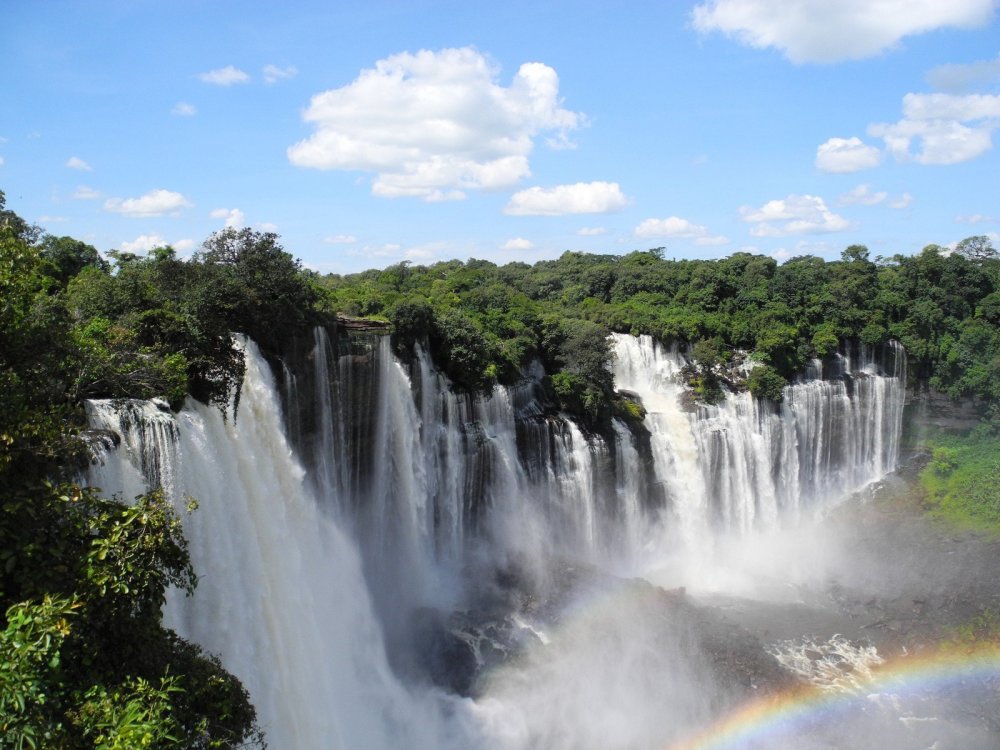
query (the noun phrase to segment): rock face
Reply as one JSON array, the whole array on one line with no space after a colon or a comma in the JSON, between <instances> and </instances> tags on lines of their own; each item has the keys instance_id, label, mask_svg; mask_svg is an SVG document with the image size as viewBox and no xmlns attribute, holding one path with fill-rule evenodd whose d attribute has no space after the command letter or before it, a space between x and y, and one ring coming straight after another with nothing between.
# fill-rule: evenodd
<instances>
[{"instance_id":1,"label":"rock face","mask_svg":"<svg viewBox=\"0 0 1000 750\"><path fill-rule=\"evenodd\" d=\"M968 431L979 423L985 413L985 404L975 399L968 398L953 400L946 395L928 386L917 385L916 389L908 390L904 413L904 430L907 435L918 438L924 431L936 429L955 431Z\"/></svg>"},{"instance_id":2,"label":"rock face","mask_svg":"<svg viewBox=\"0 0 1000 750\"><path fill-rule=\"evenodd\" d=\"M558 567L558 575L541 588L509 571L497 576L498 587L493 596L465 609L447 613L426 609L418 613L420 666L426 678L448 691L465 696L481 697L487 679L495 672L535 658L545 659L545 649L559 651L568 639L561 627L572 618L579 619L581 608L594 601L612 601L616 610L627 610L651 625L654 640L670 644L665 654L677 649L703 666L720 685L726 685L724 702L738 701L750 695L770 694L792 685L796 679L783 670L758 637L728 618L719 607L696 605L682 589L665 590L640 579L622 579L588 568L567 564ZM614 630L597 615L598 629Z\"/></svg>"}]
</instances>

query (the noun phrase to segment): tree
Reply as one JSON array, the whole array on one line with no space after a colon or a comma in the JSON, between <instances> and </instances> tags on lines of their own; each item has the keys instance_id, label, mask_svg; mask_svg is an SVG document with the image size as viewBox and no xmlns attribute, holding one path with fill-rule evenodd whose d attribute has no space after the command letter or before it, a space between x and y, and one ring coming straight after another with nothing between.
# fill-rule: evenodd
<instances>
[{"instance_id":1,"label":"tree","mask_svg":"<svg viewBox=\"0 0 1000 750\"><path fill-rule=\"evenodd\" d=\"M213 280L213 288L220 289L232 299L230 322L234 330L245 332L266 349L280 351L290 332L313 323L313 311L317 298L316 292L303 275L300 263L282 248L275 233L254 231L248 228L238 230L231 227L212 234L203 245L203 249L196 257L197 262L222 271Z\"/></svg>"},{"instance_id":2,"label":"tree","mask_svg":"<svg viewBox=\"0 0 1000 750\"><path fill-rule=\"evenodd\" d=\"M21 217L12 211L6 209L6 197L4 191L0 190L0 229L8 229L14 237L28 244L35 244L42 233L42 229L36 225L30 225Z\"/></svg>"},{"instance_id":3,"label":"tree","mask_svg":"<svg viewBox=\"0 0 1000 750\"><path fill-rule=\"evenodd\" d=\"M777 403L782 401L784 388L789 382L774 368L765 364L759 364L751 370L747 380L747 386L749 390L755 397L767 399Z\"/></svg>"},{"instance_id":4,"label":"tree","mask_svg":"<svg viewBox=\"0 0 1000 750\"><path fill-rule=\"evenodd\" d=\"M959 242L954 252L972 262L981 264L982 262L1000 259L1000 254L993 247L989 237L982 235L965 238Z\"/></svg>"},{"instance_id":5,"label":"tree","mask_svg":"<svg viewBox=\"0 0 1000 750\"><path fill-rule=\"evenodd\" d=\"M0 747L80 749L92 748L175 747L201 750L235 748L262 742L245 688L214 659L162 626L161 611L167 586L190 590L195 582L179 520L160 492L153 492L128 504L101 496L68 480L87 458L77 434L80 414L72 386L82 355L72 319L48 274L53 266L7 221L0 229Z\"/></svg>"},{"instance_id":6,"label":"tree","mask_svg":"<svg viewBox=\"0 0 1000 750\"><path fill-rule=\"evenodd\" d=\"M59 281L62 286L66 285L70 279L76 276L86 267L93 267L105 273L110 272L110 265L98 252L93 246L68 236L58 237L47 234L41 239L40 246L42 256L48 263L51 268L51 275Z\"/></svg>"}]
</instances>

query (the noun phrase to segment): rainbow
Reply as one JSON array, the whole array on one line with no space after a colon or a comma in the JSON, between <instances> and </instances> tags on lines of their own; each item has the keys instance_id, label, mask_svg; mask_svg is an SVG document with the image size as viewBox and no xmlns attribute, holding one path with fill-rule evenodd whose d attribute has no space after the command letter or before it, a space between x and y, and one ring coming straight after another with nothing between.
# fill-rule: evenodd
<instances>
[{"instance_id":1,"label":"rainbow","mask_svg":"<svg viewBox=\"0 0 1000 750\"><path fill-rule=\"evenodd\" d=\"M929 655L902 657L879 667L865 694L830 693L814 689L797 689L748 703L696 733L668 746L664 750L735 750L776 747L775 742L792 739L800 732L807 732L809 728L849 719L867 703L866 697L875 694L911 695L920 693L937 695L982 684L984 680L1000 681L1000 648L993 646L972 651L953 649L937 651Z\"/></svg>"}]
</instances>

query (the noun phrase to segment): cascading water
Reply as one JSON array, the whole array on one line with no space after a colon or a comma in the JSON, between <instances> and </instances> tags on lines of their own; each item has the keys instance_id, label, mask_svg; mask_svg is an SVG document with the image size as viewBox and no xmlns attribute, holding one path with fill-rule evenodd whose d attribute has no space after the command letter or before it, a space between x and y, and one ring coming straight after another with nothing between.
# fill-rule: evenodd
<instances>
[{"instance_id":1,"label":"cascading water","mask_svg":"<svg viewBox=\"0 0 1000 750\"><path fill-rule=\"evenodd\" d=\"M855 363L845 355L836 354L830 377L824 378L823 363L813 362L804 379L787 387L780 406L756 400L748 393L729 393L719 405L684 406L681 371L687 361L675 350L666 350L648 337L614 336L617 386L640 395L648 412L647 423L653 435L657 474L668 487L673 511L684 529L692 534L709 529L746 532L798 521L804 513L820 510L896 468L905 389L904 358L896 346L891 348L890 372L883 372L870 355Z\"/></svg>"},{"instance_id":2,"label":"cascading water","mask_svg":"<svg viewBox=\"0 0 1000 750\"><path fill-rule=\"evenodd\" d=\"M272 749L446 747L435 726L438 707L431 695L420 701L403 688L390 669L383 648L380 625L373 612L355 546L327 514L322 513L285 438L277 395L266 364L252 342L246 345L247 370L237 420L224 420L218 410L190 400L176 419L143 402L90 402L92 425L122 434L125 448L96 467L91 482L109 492L138 492L134 479L142 475L147 483L162 482L182 508L187 494L199 498L199 509L184 521L194 566L202 574L194 597L171 596L165 615L166 624L218 656L247 686ZM117 484L122 476L134 481Z\"/></svg>"},{"instance_id":3,"label":"cascading water","mask_svg":"<svg viewBox=\"0 0 1000 750\"><path fill-rule=\"evenodd\" d=\"M422 645L414 631L427 607L443 612L472 606L480 590L494 586L494 571L514 569L529 578L582 566L635 576L663 563L664 551L682 555L709 548L730 532L744 535L794 522L892 469L897 461L905 372L880 369L872 359L837 358L826 374L816 362L807 379L789 386L779 408L733 393L717 406L685 407L678 375L684 358L646 338L614 336L616 385L639 396L648 414L639 429L615 420L609 435L586 435L570 420L546 414L539 401L539 367L518 385L475 398L456 393L419 347L407 365L393 356L388 336L330 336L319 328L299 359L282 364L284 415L268 367L252 343L246 347L248 365L238 419L225 421L217 410L190 401L176 418L152 404L92 402L91 424L121 434L122 446L93 471L92 483L128 496L162 483L181 508L190 494L201 506L185 523L200 584L194 598L171 597L167 619L179 632L214 652L247 684L275 750L326 748L455 747L596 747L611 736L583 729L626 719L628 701L639 699L666 669L675 677L662 691L676 709L667 715L646 705L641 723L622 732L628 747L656 747L668 725L680 728L706 712L700 693L686 694L699 666L681 658L676 633L665 641L656 597L643 590L637 612L657 621L630 634L630 610L614 610L592 627L568 628L554 651L533 649L524 670L487 682L475 704L446 696L412 676ZM547 726L532 703L572 676L574 660L596 648L611 650L591 677L601 685L585 700L557 701L561 712L594 714L571 733ZM530 606L514 620L540 644L551 637L522 618L537 614ZM634 682L613 670L635 660ZM536 679L527 701L517 686ZM544 666L545 653L557 654L551 668ZM889 364L901 368L898 351Z\"/></svg>"}]
</instances>

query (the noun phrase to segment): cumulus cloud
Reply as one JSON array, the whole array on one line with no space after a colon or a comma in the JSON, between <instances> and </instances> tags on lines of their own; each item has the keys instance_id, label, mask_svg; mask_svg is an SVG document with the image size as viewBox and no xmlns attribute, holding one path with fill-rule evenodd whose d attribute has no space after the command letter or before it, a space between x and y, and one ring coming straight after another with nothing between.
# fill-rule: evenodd
<instances>
[{"instance_id":1,"label":"cumulus cloud","mask_svg":"<svg viewBox=\"0 0 1000 750\"><path fill-rule=\"evenodd\" d=\"M219 219L225 219L225 227L238 228L242 228L244 225L245 214L238 208L229 209L224 208L213 209L209 214L210 218Z\"/></svg>"},{"instance_id":2,"label":"cumulus cloud","mask_svg":"<svg viewBox=\"0 0 1000 750\"><path fill-rule=\"evenodd\" d=\"M119 246L122 251L132 253L138 253L147 252L153 248L166 246L167 243L162 236L155 234L150 235L142 234L134 240L130 241L123 241Z\"/></svg>"},{"instance_id":3,"label":"cumulus cloud","mask_svg":"<svg viewBox=\"0 0 1000 750\"><path fill-rule=\"evenodd\" d=\"M739 210L743 220L754 225L750 230L750 235L758 237L774 237L798 234L835 232L850 228L850 222L829 210L822 198L810 195L793 195L784 198L770 201L759 208L743 207Z\"/></svg>"},{"instance_id":4,"label":"cumulus cloud","mask_svg":"<svg viewBox=\"0 0 1000 750\"><path fill-rule=\"evenodd\" d=\"M926 73L926 80L934 88L948 93L959 94L978 88L987 88L1000 86L1000 55L995 59L975 62L968 64L947 64L935 67Z\"/></svg>"},{"instance_id":5,"label":"cumulus cloud","mask_svg":"<svg viewBox=\"0 0 1000 750\"><path fill-rule=\"evenodd\" d=\"M694 28L701 33L721 32L755 48L776 48L794 63L831 63L874 56L892 47L905 37L948 27L971 28L987 24L993 17L995 0L839 0L832 2L825 0L708 0L694 7L692 18Z\"/></svg>"},{"instance_id":6,"label":"cumulus cloud","mask_svg":"<svg viewBox=\"0 0 1000 750\"><path fill-rule=\"evenodd\" d=\"M838 198L841 205L848 205L857 204L871 206L884 202L888 197L888 193L884 191L873 192L869 184L861 184Z\"/></svg>"},{"instance_id":7,"label":"cumulus cloud","mask_svg":"<svg viewBox=\"0 0 1000 750\"><path fill-rule=\"evenodd\" d=\"M518 237L507 240L501 247L501 249L507 251L521 251L533 249L535 245L531 241L521 237Z\"/></svg>"},{"instance_id":8,"label":"cumulus cloud","mask_svg":"<svg viewBox=\"0 0 1000 750\"><path fill-rule=\"evenodd\" d=\"M194 116L197 112L197 108L192 104L182 101L176 103L170 113L177 116Z\"/></svg>"},{"instance_id":9,"label":"cumulus cloud","mask_svg":"<svg viewBox=\"0 0 1000 750\"><path fill-rule=\"evenodd\" d=\"M600 236L607 233L607 229L603 227L584 227L576 231L577 236Z\"/></svg>"},{"instance_id":10,"label":"cumulus cloud","mask_svg":"<svg viewBox=\"0 0 1000 750\"><path fill-rule=\"evenodd\" d=\"M104 205L105 210L131 217L147 217L160 216L166 214L177 214L181 209L193 206L182 194L162 189L157 189L137 198L122 199L118 198L109 198Z\"/></svg>"},{"instance_id":11,"label":"cumulus cloud","mask_svg":"<svg viewBox=\"0 0 1000 750\"><path fill-rule=\"evenodd\" d=\"M268 64L263 67L262 72L265 84L273 84L278 81L288 79L294 77L298 72L297 68L293 66L288 66L283 68L272 64Z\"/></svg>"},{"instance_id":12,"label":"cumulus cloud","mask_svg":"<svg viewBox=\"0 0 1000 750\"><path fill-rule=\"evenodd\" d=\"M406 249L403 254L406 259L413 260L427 260L435 257L435 252L431 247L418 246Z\"/></svg>"},{"instance_id":13,"label":"cumulus cloud","mask_svg":"<svg viewBox=\"0 0 1000 750\"><path fill-rule=\"evenodd\" d=\"M897 198L890 199L887 191L872 191L870 184L861 184L839 197L838 201L839 205L858 205L873 206L882 204L894 209L902 209L908 207L912 201L912 195L906 192Z\"/></svg>"},{"instance_id":14,"label":"cumulus cloud","mask_svg":"<svg viewBox=\"0 0 1000 750\"><path fill-rule=\"evenodd\" d=\"M196 240L185 238L175 241L172 246L178 253L184 255L189 253L194 250L197 245Z\"/></svg>"},{"instance_id":15,"label":"cumulus cloud","mask_svg":"<svg viewBox=\"0 0 1000 750\"><path fill-rule=\"evenodd\" d=\"M881 151L877 148L863 143L859 137L846 138L835 138L829 139L818 147L815 159L816 167L824 172L835 173L850 173L878 166L881 160Z\"/></svg>"},{"instance_id":16,"label":"cumulus cloud","mask_svg":"<svg viewBox=\"0 0 1000 750\"><path fill-rule=\"evenodd\" d=\"M237 84L242 84L247 83L251 80L249 75L244 71L239 69L232 65L229 65L225 67L198 74L198 77L201 81L209 84L228 87Z\"/></svg>"},{"instance_id":17,"label":"cumulus cloud","mask_svg":"<svg viewBox=\"0 0 1000 750\"><path fill-rule=\"evenodd\" d=\"M508 87L498 83L499 69L474 48L403 52L378 61L372 69L363 70L352 83L313 96L303 118L315 128L314 134L288 148L288 159L296 166L332 170L357 170L375 173L371 192L380 197L414 196L427 200L452 200L464 198L466 190L508 188L531 174L528 161L536 136L545 133L565 142L569 132L583 125L583 116L560 106L558 74L549 66L535 62L522 64Z\"/></svg>"},{"instance_id":18,"label":"cumulus cloud","mask_svg":"<svg viewBox=\"0 0 1000 750\"><path fill-rule=\"evenodd\" d=\"M78 200L94 200L102 197L102 193L94 188L87 186L78 186L71 195L71 198Z\"/></svg>"},{"instance_id":19,"label":"cumulus cloud","mask_svg":"<svg viewBox=\"0 0 1000 750\"><path fill-rule=\"evenodd\" d=\"M323 243L334 245L341 244L351 244L357 242L358 237L348 234L338 234L324 238Z\"/></svg>"},{"instance_id":20,"label":"cumulus cloud","mask_svg":"<svg viewBox=\"0 0 1000 750\"><path fill-rule=\"evenodd\" d=\"M76 156L71 156L67 161L65 165L68 168L84 171L92 171L92 167L82 159Z\"/></svg>"},{"instance_id":21,"label":"cumulus cloud","mask_svg":"<svg viewBox=\"0 0 1000 750\"><path fill-rule=\"evenodd\" d=\"M899 162L912 160L920 164L947 165L971 160L992 149L992 131L1000 125L1000 95L973 94L959 95L940 93L921 94L909 93L903 97L903 118L894 124L879 123L868 126L869 134L883 139L888 149Z\"/></svg>"},{"instance_id":22,"label":"cumulus cloud","mask_svg":"<svg viewBox=\"0 0 1000 750\"><path fill-rule=\"evenodd\" d=\"M688 239L693 239L698 245L718 245L727 243L728 239L723 236L713 236L705 226L696 224L680 217L672 216L664 219L649 218L645 220L638 225L634 231L635 235L641 237L666 237Z\"/></svg>"},{"instance_id":23,"label":"cumulus cloud","mask_svg":"<svg viewBox=\"0 0 1000 750\"><path fill-rule=\"evenodd\" d=\"M627 197L622 193L619 184L598 181L587 183L578 183L545 188L537 186L514 193L504 210L504 214L513 215L557 216L572 214L601 214L619 211L627 205Z\"/></svg>"}]
</instances>

